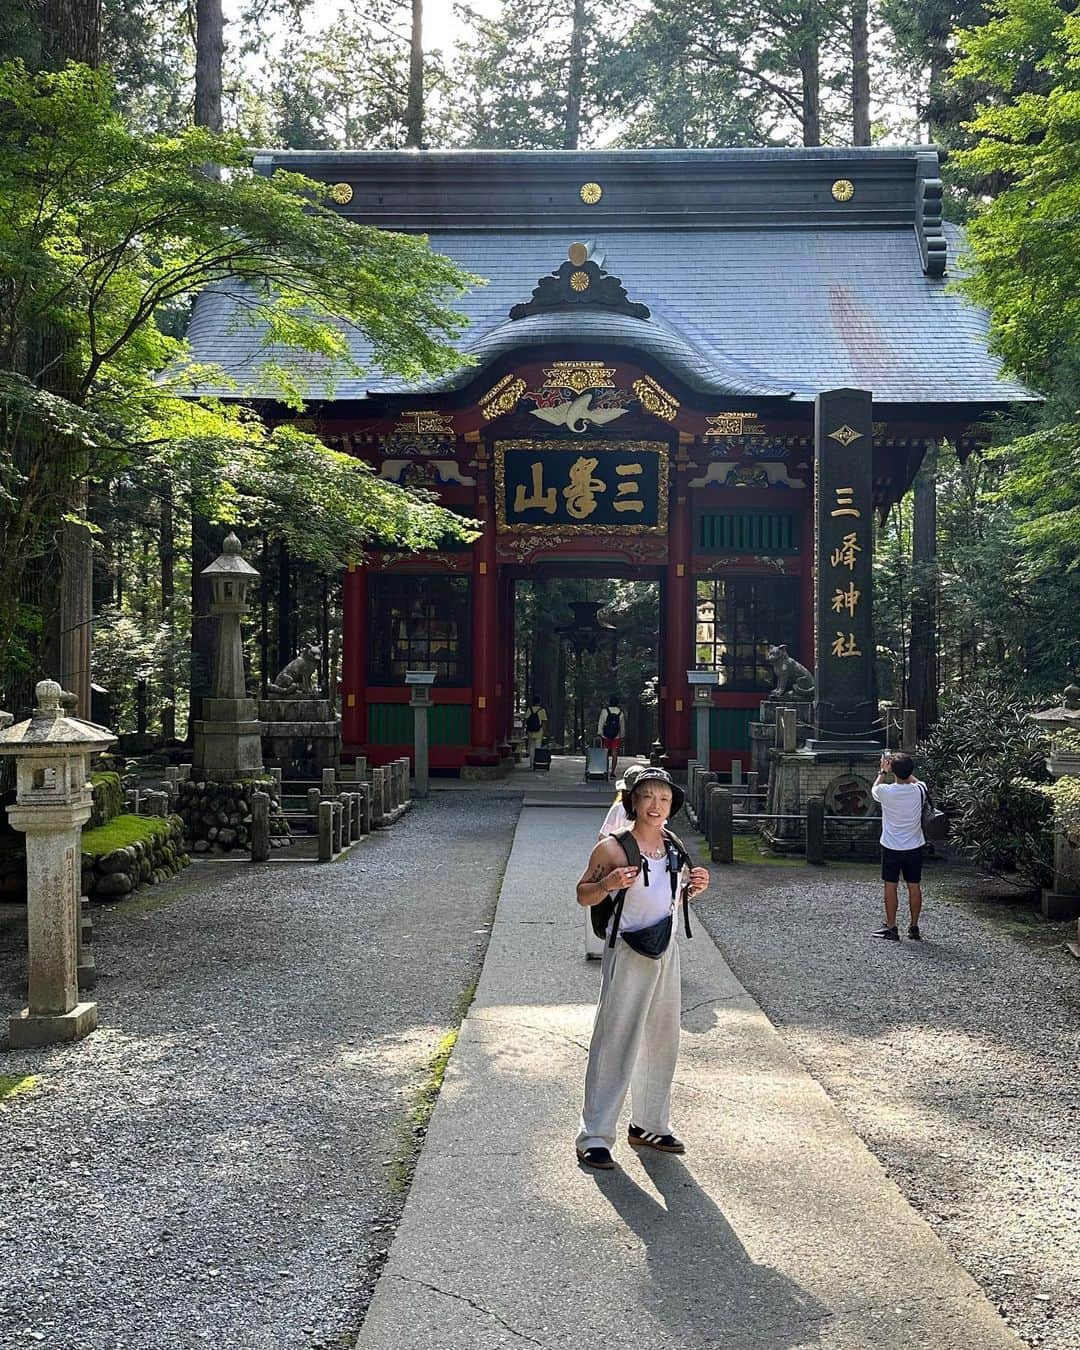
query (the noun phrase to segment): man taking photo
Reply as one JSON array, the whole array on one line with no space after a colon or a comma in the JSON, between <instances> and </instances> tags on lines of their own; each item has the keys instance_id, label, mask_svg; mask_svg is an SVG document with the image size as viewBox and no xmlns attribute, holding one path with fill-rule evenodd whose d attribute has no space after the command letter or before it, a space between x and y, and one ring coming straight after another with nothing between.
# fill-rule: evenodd
<instances>
[{"instance_id":1,"label":"man taking photo","mask_svg":"<svg viewBox=\"0 0 1080 1350\"><path fill-rule=\"evenodd\" d=\"M926 788L914 775L914 762L909 754L891 754L887 752L882 755L878 774L872 787L872 796L880 804L882 817L881 847L886 925L872 936L887 941L899 941L897 922L898 886L901 875L907 884L909 907L908 938L920 940L919 919L922 905L921 878L925 840L922 829L922 814ZM896 781L889 783L883 781L891 771Z\"/></svg>"}]
</instances>

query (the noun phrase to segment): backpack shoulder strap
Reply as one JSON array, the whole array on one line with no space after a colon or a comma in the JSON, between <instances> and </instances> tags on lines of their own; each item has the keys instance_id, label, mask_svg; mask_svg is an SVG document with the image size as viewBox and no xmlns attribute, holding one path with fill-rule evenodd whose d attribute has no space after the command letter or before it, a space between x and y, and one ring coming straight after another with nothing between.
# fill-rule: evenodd
<instances>
[{"instance_id":1,"label":"backpack shoulder strap","mask_svg":"<svg viewBox=\"0 0 1080 1350\"><path fill-rule=\"evenodd\" d=\"M681 839L665 825L664 830L664 836L667 841L674 846L679 856L680 867L683 865L692 865L692 857L688 849Z\"/></svg>"},{"instance_id":2,"label":"backpack shoulder strap","mask_svg":"<svg viewBox=\"0 0 1080 1350\"><path fill-rule=\"evenodd\" d=\"M682 840L665 826L664 835L666 842L674 848L679 870L684 866L693 866L693 861L690 854ZM684 888L682 895L682 903L685 931L688 939L692 938L689 910L688 888ZM677 879L677 872L672 869L671 874L672 895L674 900L676 895Z\"/></svg>"},{"instance_id":3,"label":"backpack shoulder strap","mask_svg":"<svg viewBox=\"0 0 1080 1350\"><path fill-rule=\"evenodd\" d=\"M626 827L608 836L618 842L626 857L627 865L631 867L641 867L641 857L640 848L631 827Z\"/></svg>"},{"instance_id":4,"label":"backpack shoulder strap","mask_svg":"<svg viewBox=\"0 0 1080 1350\"><path fill-rule=\"evenodd\" d=\"M639 846L632 832L632 826L612 833L609 837L616 841L623 850L628 866L640 868L642 860ZM625 888L617 892L612 902L612 916L609 946L614 947L617 938L626 892Z\"/></svg>"}]
</instances>

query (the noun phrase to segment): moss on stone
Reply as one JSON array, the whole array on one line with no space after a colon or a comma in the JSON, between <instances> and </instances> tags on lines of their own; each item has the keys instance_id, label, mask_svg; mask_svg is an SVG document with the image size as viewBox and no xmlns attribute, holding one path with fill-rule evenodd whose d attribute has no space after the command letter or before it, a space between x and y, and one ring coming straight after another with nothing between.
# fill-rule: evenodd
<instances>
[{"instance_id":1,"label":"moss on stone","mask_svg":"<svg viewBox=\"0 0 1080 1350\"><path fill-rule=\"evenodd\" d=\"M167 820L157 817L144 817L132 814L122 814L115 817L106 824L83 832L81 848L83 852L95 857L101 857L140 841L147 843L168 838L169 826Z\"/></svg>"},{"instance_id":2,"label":"moss on stone","mask_svg":"<svg viewBox=\"0 0 1080 1350\"><path fill-rule=\"evenodd\" d=\"M12 1075L0 1074L0 1101L5 1101L18 1095L28 1093L38 1086L41 1077L34 1075Z\"/></svg>"},{"instance_id":3,"label":"moss on stone","mask_svg":"<svg viewBox=\"0 0 1080 1350\"><path fill-rule=\"evenodd\" d=\"M410 1109L398 1127L398 1144L388 1170L388 1187L393 1194L404 1194L410 1185L421 1143L444 1080L446 1068L458 1037L461 1025L475 996L477 984L474 980L460 995L454 1009L454 1024L442 1037L428 1063L427 1077L415 1091Z\"/></svg>"},{"instance_id":4,"label":"moss on stone","mask_svg":"<svg viewBox=\"0 0 1080 1350\"><path fill-rule=\"evenodd\" d=\"M123 812L124 795L119 773L112 771L102 771L92 775L90 781L93 793L93 806L91 821L93 828L102 826Z\"/></svg>"}]
</instances>

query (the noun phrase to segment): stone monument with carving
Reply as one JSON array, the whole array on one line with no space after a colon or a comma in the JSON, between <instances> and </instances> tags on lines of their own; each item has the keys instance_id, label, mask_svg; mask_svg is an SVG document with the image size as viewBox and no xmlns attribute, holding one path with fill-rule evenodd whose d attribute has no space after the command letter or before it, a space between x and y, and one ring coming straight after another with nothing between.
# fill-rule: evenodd
<instances>
[{"instance_id":1,"label":"stone monument with carving","mask_svg":"<svg viewBox=\"0 0 1080 1350\"><path fill-rule=\"evenodd\" d=\"M319 687L318 677L322 661L322 649L310 644L285 665L268 687L270 697L260 701L259 711L263 729L263 746L266 760L280 766L286 779L319 779L323 769L335 767L339 761L341 746L341 720L335 715L326 690Z\"/></svg>"}]
</instances>

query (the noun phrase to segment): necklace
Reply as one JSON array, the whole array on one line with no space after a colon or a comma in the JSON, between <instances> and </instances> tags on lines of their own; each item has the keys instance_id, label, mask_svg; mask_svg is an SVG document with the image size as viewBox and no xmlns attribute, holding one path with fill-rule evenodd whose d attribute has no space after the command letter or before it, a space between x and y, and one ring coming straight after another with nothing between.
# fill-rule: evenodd
<instances>
[{"instance_id":1,"label":"necklace","mask_svg":"<svg viewBox=\"0 0 1080 1350\"><path fill-rule=\"evenodd\" d=\"M656 851L651 850L639 843L639 847L641 852L644 856L654 860L659 860L664 858L666 854L666 848L663 844L659 845Z\"/></svg>"}]
</instances>

